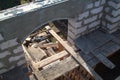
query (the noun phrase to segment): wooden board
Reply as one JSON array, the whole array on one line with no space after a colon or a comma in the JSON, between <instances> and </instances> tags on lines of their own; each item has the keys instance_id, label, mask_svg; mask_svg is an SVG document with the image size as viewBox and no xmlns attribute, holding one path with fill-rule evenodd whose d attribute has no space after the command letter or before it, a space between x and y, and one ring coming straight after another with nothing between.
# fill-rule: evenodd
<instances>
[{"instance_id":1,"label":"wooden board","mask_svg":"<svg viewBox=\"0 0 120 80\"><path fill-rule=\"evenodd\" d=\"M49 64L57 60L59 60L59 59L64 57L68 55L68 52L64 51L61 52L56 54L45 59L39 62L35 63L35 65L33 65L37 68L40 68Z\"/></svg>"},{"instance_id":2,"label":"wooden board","mask_svg":"<svg viewBox=\"0 0 120 80\"><path fill-rule=\"evenodd\" d=\"M83 66L96 80L102 80L102 79L91 67L87 64L86 63L80 55L76 55L78 54L73 50L73 48L68 45L64 40L63 42L63 38L62 40L53 30L51 30L49 26L44 27L48 30L49 30L50 33L57 39L68 52L79 62L79 64Z\"/></svg>"},{"instance_id":3,"label":"wooden board","mask_svg":"<svg viewBox=\"0 0 120 80\"><path fill-rule=\"evenodd\" d=\"M39 61L46 57L47 56L45 52L41 49L38 47L39 48L29 47L28 48L27 50L28 52L31 56L34 61Z\"/></svg>"},{"instance_id":4,"label":"wooden board","mask_svg":"<svg viewBox=\"0 0 120 80\"><path fill-rule=\"evenodd\" d=\"M103 55L102 56L102 51L98 50L95 51L91 53L100 61L107 67L111 69L112 69L116 66L114 64Z\"/></svg>"},{"instance_id":5,"label":"wooden board","mask_svg":"<svg viewBox=\"0 0 120 80\"><path fill-rule=\"evenodd\" d=\"M42 73L46 80L54 80L54 79L59 77L65 74L65 73L70 71L79 66L79 64L71 57L69 57L61 61L57 64L50 66L47 68L43 70L41 70Z\"/></svg>"}]
</instances>

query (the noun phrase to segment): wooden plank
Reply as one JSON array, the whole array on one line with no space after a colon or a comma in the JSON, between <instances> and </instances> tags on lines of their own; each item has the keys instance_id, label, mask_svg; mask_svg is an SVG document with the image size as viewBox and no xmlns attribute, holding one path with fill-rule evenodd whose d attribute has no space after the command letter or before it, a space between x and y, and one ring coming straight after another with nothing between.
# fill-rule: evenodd
<instances>
[{"instance_id":1,"label":"wooden plank","mask_svg":"<svg viewBox=\"0 0 120 80\"><path fill-rule=\"evenodd\" d=\"M30 54L33 60L36 61L36 62L41 60L47 56L45 52L40 48L39 47L37 48L32 47L28 47L28 49L27 49L29 54Z\"/></svg>"},{"instance_id":2,"label":"wooden plank","mask_svg":"<svg viewBox=\"0 0 120 80\"><path fill-rule=\"evenodd\" d=\"M42 73L46 80L54 80L59 77L68 72L79 66L79 64L71 57L69 57L61 61L57 64L55 64L51 66L48 67L48 68L41 70Z\"/></svg>"},{"instance_id":3,"label":"wooden plank","mask_svg":"<svg viewBox=\"0 0 120 80\"><path fill-rule=\"evenodd\" d=\"M41 72L39 71L34 71L35 78L37 78L37 80L46 80L43 76Z\"/></svg>"},{"instance_id":4,"label":"wooden plank","mask_svg":"<svg viewBox=\"0 0 120 80\"><path fill-rule=\"evenodd\" d=\"M58 49L58 43L48 43L44 44L40 44L39 47L42 48L53 47L57 47Z\"/></svg>"},{"instance_id":5,"label":"wooden plank","mask_svg":"<svg viewBox=\"0 0 120 80\"><path fill-rule=\"evenodd\" d=\"M103 55L102 56L102 51L98 50L96 50L91 53L99 60L107 67L111 69L112 69L116 66L114 64Z\"/></svg>"},{"instance_id":6,"label":"wooden plank","mask_svg":"<svg viewBox=\"0 0 120 80\"><path fill-rule=\"evenodd\" d=\"M72 47L71 47L64 41L63 40L63 39L58 36L53 30L51 30L49 26L44 27L48 30L49 30L50 33L57 39L68 52L76 59L79 63L80 64L93 76L96 80L103 80L91 67L87 64L86 63L80 55L77 55L77 54Z\"/></svg>"},{"instance_id":7,"label":"wooden plank","mask_svg":"<svg viewBox=\"0 0 120 80\"><path fill-rule=\"evenodd\" d=\"M63 51L61 52L56 54L43 60L39 62L36 62L34 66L37 68L40 68L45 66L57 60L58 60L63 57L67 56L69 54L65 51Z\"/></svg>"}]
</instances>

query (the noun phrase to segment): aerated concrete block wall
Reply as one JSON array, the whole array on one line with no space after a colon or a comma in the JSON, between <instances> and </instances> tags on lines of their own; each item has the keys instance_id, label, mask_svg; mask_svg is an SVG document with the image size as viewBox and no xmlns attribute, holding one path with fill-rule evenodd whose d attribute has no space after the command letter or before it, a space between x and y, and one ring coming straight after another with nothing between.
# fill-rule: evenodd
<instances>
[{"instance_id":1,"label":"aerated concrete block wall","mask_svg":"<svg viewBox=\"0 0 120 80\"><path fill-rule=\"evenodd\" d=\"M2 34L1 32L0 34L0 74L12 69L17 66L19 66L25 63L25 60L22 47L21 46L17 41L17 38L12 39L8 40L6 40Z\"/></svg>"},{"instance_id":2,"label":"aerated concrete block wall","mask_svg":"<svg viewBox=\"0 0 120 80\"><path fill-rule=\"evenodd\" d=\"M85 10L83 12L74 18L69 19L68 22L68 41L73 44L75 43L73 41L77 38L82 35L87 34L92 31L100 27L101 25L101 19L103 14L103 10L104 10L106 4L106 0L98 0L94 1L90 3L87 4L86 7L82 8Z\"/></svg>"},{"instance_id":3,"label":"aerated concrete block wall","mask_svg":"<svg viewBox=\"0 0 120 80\"><path fill-rule=\"evenodd\" d=\"M107 0L104 11L104 14L102 20L102 24L103 28L104 28L110 33L114 32L118 29L120 29L120 0Z\"/></svg>"}]
</instances>

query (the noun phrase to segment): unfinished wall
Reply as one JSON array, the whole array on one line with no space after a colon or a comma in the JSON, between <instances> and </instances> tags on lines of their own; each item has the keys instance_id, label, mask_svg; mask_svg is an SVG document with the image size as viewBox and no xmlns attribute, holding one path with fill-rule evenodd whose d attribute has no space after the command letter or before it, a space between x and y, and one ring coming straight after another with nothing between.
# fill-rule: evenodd
<instances>
[{"instance_id":1,"label":"unfinished wall","mask_svg":"<svg viewBox=\"0 0 120 80\"><path fill-rule=\"evenodd\" d=\"M105 6L106 0L96 0L98 1L94 1L90 3L88 3L84 9L84 12L83 12L74 18L70 19L69 18L69 23L68 30L69 28L68 33L68 41L71 41L69 42L74 43L73 40L82 35L87 34L92 31L100 27L101 25L101 20L103 13L104 8Z\"/></svg>"},{"instance_id":2,"label":"unfinished wall","mask_svg":"<svg viewBox=\"0 0 120 80\"><path fill-rule=\"evenodd\" d=\"M114 32L115 31L119 28L120 30L120 0L107 0L104 11L104 15L102 19L102 27L103 27L110 33Z\"/></svg>"}]
</instances>

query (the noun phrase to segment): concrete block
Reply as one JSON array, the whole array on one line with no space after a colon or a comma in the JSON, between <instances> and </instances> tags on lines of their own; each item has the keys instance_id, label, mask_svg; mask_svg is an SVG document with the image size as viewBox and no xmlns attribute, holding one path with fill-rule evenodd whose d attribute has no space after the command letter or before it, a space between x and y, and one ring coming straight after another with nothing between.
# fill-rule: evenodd
<instances>
[{"instance_id":1,"label":"concrete block","mask_svg":"<svg viewBox=\"0 0 120 80\"><path fill-rule=\"evenodd\" d=\"M16 54L17 53L23 52L23 50L22 46L20 46L18 47L12 51Z\"/></svg>"},{"instance_id":2,"label":"concrete block","mask_svg":"<svg viewBox=\"0 0 120 80\"><path fill-rule=\"evenodd\" d=\"M108 1L108 5L116 9L118 9L117 4L116 3L112 1Z\"/></svg>"},{"instance_id":3,"label":"concrete block","mask_svg":"<svg viewBox=\"0 0 120 80\"><path fill-rule=\"evenodd\" d=\"M2 35L0 33L0 41L3 41L4 39Z\"/></svg>"},{"instance_id":4,"label":"concrete block","mask_svg":"<svg viewBox=\"0 0 120 80\"><path fill-rule=\"evenodd\" d=\"M101 7L93 9L91 11L92 14L97 14L101 12L102 12L103 8L103 6L101 6Z\"/></svg>"},{"instance_id":5,"label":"concrete block","mask_svg":"<svg viewBox=\"0 0 120 80\"><path fill-rule=\"evenodd\" d=\"M17 66L20 66L26 63L26 60L24 59L19 61L18 60Z\"/></svg>"},{"instance_id":6,"label":"concrete block","mask_svg":"<svg viewBox=\"0 0 120 80\"><path fill-rule=\"evenodd\" d=\"M0 68L4 67L4 64L2 63L0 63Z\"/></svg>"},{"instance_id":7,"label":"concrete block","mask_svg":"<svg viewBox=\"0 0 120 80\"><path fill-rule=\"evenodd\" d=\"M15 56L10 57L9 60L10 63L21 59L21 58L25 56L22 54L21 55Z\"/></svg>"},{"instance_id":8,"label":"concrete block","mask_svg":"<svg viewBox=\"0 0 120 80\"><path fill-rule=\"evenodd\" d=\"M68 23L69 24L73 26L71 27L77 28L82 26L82 21L77 22L79 21L73 21L69 20Z\"/></svg>"},{"instance_id":9,"label":"concrete block","mask_svg":"<svg viewBox=\"0 0 120 80\"><path fill-rule=\"evenodd\" d=\"M120 9L116 10L114 10L112 11L112 15L115 17L119 15L120 15Z\"/></svg>"},{"instance_id":10,"label":"concrete block","mask_svg":"<svg viewBox=\"0 0 120 80\"><path fill-rule=\"evenodd\" d=\"M87 11L79 15L79 19L77 20L82 20L83 18L87 18L89 15L89 11Z\"/></svg>"},{"instance_id":11,"label":"concrete block","mask_svg":"<svg viewBox=\"0 0 120 80\"><path fill-rule=\"evenodd\" d=\"M101 5L102 5L106 3L106 0L101 0Z\"/></svg>"},{"instance_id":12,"label":"concrete block","mask_svg":"<svg viewBox=\"0 0 120 80\"><path fill-rule=\"evenodd\" d=\"M93 16L85 20L84 19L84 24L87 24L96 20L97 20L97 15L95 16Z\"/></svg>"},{"instance_id":13,"label":"concrete block","mask_svg":"<svg viewBox=\"0 0 120 80\"><path fill-rule=\"evenodd\" d=\"M96 21L92 23L87 27L91 28L96 27L100 24L100 20Z\"/></svg>"},{"instance_id":14,"label":"concrete block","mask_svg":"<svg viewBox=\"0 0 120 80\"><path fill-rule=\"evenodd\" d=\"M76 30L78 31L75 33L80 34L86 31L87 30L87 26L83 26L85 27L82 27Z\"/></svg>"},{"instance_id":15,"label":"concrete block","mask_svg":"<svg viewBox=\"0 0 120 80\"><path fill-rule=\"evenodd\" d=\"M105 26L106 26L106 22L104 21L102 21L102 25Z\"/></svg>"},{"instance_id":16,"label":"concrete block","mask_svg":"<svg viewBox=\"0 0 120 80\"><path fill-rule=\"evenodd\" d=\"M107 23L107 28L111 30L115 28L116 27L118 27L118 23L113 24Z\"/></svg>"},{"instance_id":17,"label":"concrete block","mask_svg":"<svg viewBox=\"0 0 120 80\"><path fill-rule=\"evenodd\" d=\"M7 70L8 69L0 69L0 74L5 73Z\"/></svg>"},{"instance_id":18,"label":"concrete block","mask_svg":"<svg viewBox=\"0 0 120 80\"><path fill-rule=\"evenodd\" d=\"M74 33L70 31L68 31L68 37L69 35L72 39L76 39L74 38L76 37Z\"/></svg>"},{"instance_id":19,"label":"concrete block","mask_svg":"<svg viewBox=\"0 0 120 80\"><path fill-rule=\"evenodd\" d=\"M67 42L68 40L70 44L74 44L73 38L72 40L69 36L67 38Z\"/></svg>"},{"instance_id":20,"label":"concrete block","mask_svg":"<svg viewBox=\"0 0 120 80\"><path fill-rule=\"evenodd\" d=\"M90 9L93 8L94 4L92 3L91 3L87 5L86 9Z\"/></svg>"},{"instance_id":21,"label":"concrete block","mask_svg":"<svg viewBox=\"0 0 120 80\"><path fill-rule=\"evenodd\" d=\"M104 13L100 13L99 15L99 19L102 18L103 14Z\"/></svg>"},{"instance_id":22,"label":"concrete block","mask_svg":"<svg viewBox=\"0 0 120 80\"><path fill-rule=\"evenodd\" d=\"M100 5L100 0L99 0L95 2L95 7L101 6Z\"/></svg>"},{"instance_id":23,"label":"concrete block","mask_svg":"<svg viewBox=\"0 0 120 80\"><path fill-rule=\"evenodd\" d=\"M108 7L107 8L106 6L105 11L107 14L110 10L110 8Z\"/></svg>"},{"instance_id":24,"label":"concrete block","mask_svg":"<svg viewBox=\"0 0 120 80\"><path fill-rule=\"evenodd\" d=\"M9 40L0 44L1 51L2 50L4 50L11 47L18 45L17 39L15 38L16 39Z\"/></svg>"},{"instance_id":25,"label":"concrete block","mask_svg":"<svg viewBox=\"0 0 120 80\"><path fill-rule=\"evenodd\" d=\"M107 14L105 18L112 23L114 23L120 21L120 16L116 17L112 17L108 15Z\"/></svg>"},{"instance_id":26,"label":"concrete block","mask_svg":"<svg viewBox=\"0 0 120 80\"><path fill-rule=\"evenodd\" d=\"M8 51L7 51L0 53L0 59L4 58L9 55L10 55L12 54Z\"/></svg>"}]
</instances>

